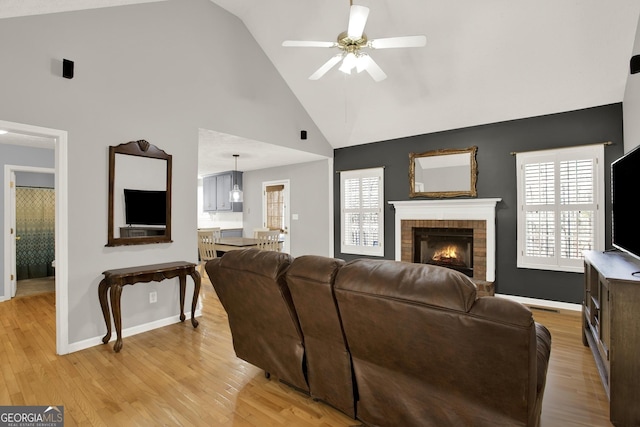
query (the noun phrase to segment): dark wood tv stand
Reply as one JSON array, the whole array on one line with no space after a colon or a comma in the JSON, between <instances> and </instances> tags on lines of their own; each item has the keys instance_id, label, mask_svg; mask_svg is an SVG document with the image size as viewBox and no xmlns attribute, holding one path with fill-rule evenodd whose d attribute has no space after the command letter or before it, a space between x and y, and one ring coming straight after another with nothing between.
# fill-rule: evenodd
<instances>
[{"instance_id":1,"label":"dark wood tv stand","mask_svg":"<svg viewBox=\"0 0 640 427\"><path fill-rule=\"evenodd\" d=\"M585 256L585 280L584 299L582 309L582 336L584 345L590 347L594 356L599 373L610 403L610 421L616 426L640 426L640 358L640 279L640 261L632 256L622 252L586 251Z\"/></svg>"}]
</instances>

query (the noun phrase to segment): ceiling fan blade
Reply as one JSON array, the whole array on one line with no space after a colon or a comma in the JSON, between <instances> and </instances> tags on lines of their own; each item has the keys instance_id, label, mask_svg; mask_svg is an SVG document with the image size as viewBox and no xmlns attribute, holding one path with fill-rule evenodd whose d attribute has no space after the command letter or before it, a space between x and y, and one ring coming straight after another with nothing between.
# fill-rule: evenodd
<instances>
[{"instance_id":1,"label":"ceiling fan blade","mask_svg":"<svg viewBox=\"0 0 640 427\"><path fill-rule=\"evenodd\" d=\"M374 49L396 48L413 47L422 47L426 45L426 36L422 35L414 36L396 37L376 39L369 42L369 46Z\"/></svg>"},{"instance_id":2,"label":"ceiling fan blade","mask_svg":"<svg viewBox=\"0 0 640 427\"><path fill-rule=\"evenodd\" d=\"M328 47L328 48L337 46L337 42L314 41L297 41L287 40L282 43L282 46L287 47Z\"/></svg>"},{"instance_id":3,"label":"ceiling fan blade","mask_svg":"<svg viewBox=\"0 0 640 427\"><path fill-rule=\"evenodd\" d=\"M384 72L372 58L368 55L362 55L360 59L362 66L377 83L387 78L387 76Z\"/></svg>"},{"instance_id":4,"label":"ceiling fan blade","mask_svg":"<svg viewBox=\"0 0 640 427\"><path fill-rule=\"evenodd\" d=\"M350 14L347 32L348 37L353 40L357 40L361 38L366 24L369 12L369 8L364 6L356 5L352 5L350 8Z\"/></svg>"},{"instance_id":5,"label":"ceiling fan blade","mask_svg":"<svg viewBox=\"0 0 640 427\"><path fill-rule=\"evenodd\" d=\"M318 80L339 62L343 59L343 54L341 53L332 57L315 72L308 78L311 80Z\"/></svg>"}]
</instances>

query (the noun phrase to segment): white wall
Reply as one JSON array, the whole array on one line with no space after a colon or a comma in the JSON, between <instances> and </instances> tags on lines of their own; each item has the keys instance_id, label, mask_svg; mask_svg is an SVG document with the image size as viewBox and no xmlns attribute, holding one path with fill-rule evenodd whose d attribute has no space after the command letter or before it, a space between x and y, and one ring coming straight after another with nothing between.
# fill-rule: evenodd
<instances>
[{"instance_id":1,"label":"white wall","mask_svg":"<svg viewBox=\"0 0 640 427\"><path fill-rule=\"evenodd\" d=\"M640 73L629 75L627 80L623 105L623 119L624 141L624 149L625 153L640 145ZM640 54L640 19L639 21L633 51L631 56Z\"/></svg>"},{"instance_id":2,"label":"white wall","mask_svg":"<svg viewBox=\"0 0 640 427\"><path fill-rule=\"evenodd\" d=\"M297 147L299 128L321 134L240 21L208 0L171 0L162 2L0 20L0 94L0 120L68 131L68 178L69 243L68 302L69 343L85 342L104 335L105 329L97 294L97 287L105 270L109 269L179 260L196 261L198 129L205 128L281 145ZM108 146L144 138L173 156L172 244L107 247ZM177 279L163 282L127 286L123 292L123 328L130 328L178 315ZM331 157L333 151L325 139L319 138L305 147L309 151ZM62 58L75 61L75 78L61 78ZM148 305L148 292L153 289L158 291L158 304Z\"/></svg>"},{"instance_id":3,"label":"white wall","mask_svg":"<svg viewBox=\"0 0 640 427\"><path fill-rule=\"evenodd\" d=\"M290 184L290 213L298 216L298 220L290 220L290 236L291 240L289 253L295 257L303 255L312 255L333 256L333 227L331 222L332 214L330 203L332 196L329 192L332 184L333 164L331 159L319 161L254 171L244 171L243 176L244 206L243 223L245 236L251 236L253 229L262 227L262 182L289 180Z\"/></svg>"}]
</instances>

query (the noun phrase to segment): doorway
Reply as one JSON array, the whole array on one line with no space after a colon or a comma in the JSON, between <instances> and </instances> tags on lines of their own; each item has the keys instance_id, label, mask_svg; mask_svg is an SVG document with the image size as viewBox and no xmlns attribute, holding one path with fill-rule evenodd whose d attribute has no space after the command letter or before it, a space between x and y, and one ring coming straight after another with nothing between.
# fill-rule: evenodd
<instances>
[{"instance_id":1,"label":"doorway","mask_svg":"<svg viewBox=\"0 0 640 427\"><path fill-rule=\"evenodd\" d=\"M67 132L65 131L0 120L0 128L15 137L19 145L34 146L34 141L47 141L47 147L54 149L55 201L55 301L56 323L56 354L65 354L69 353L68 332L68 205ZM3 276L4 284L3 294L0 298L0 303L9 299L12 268L15 264L10 256L12 252L11 245L14 238L11 234L10 191L4 191L4 226L3 230L4 252ZM4 164L4 183L11 182L11 172L16 170L16 165ZM4 140L0 138L0 145Z\"/></svg>"},{"instance_id":2,"label":"doorway","mask_svg":"<svg viewBox=\"0 0 640 427\"><path fill-rule=\"evenodd\" d=\"M271 230L280 230L280 239L283 243L282 247L282 251L286 253L290 253L290 245L289 210L290 203L289 196L290 180L280 180L274 181L262 182L262 189L263 198L262 207L262 223L264 228Z\"/></svg>"},{"instance_id":3,"label":"doorway","mask_svg":"<svg viewBox=\"0 0 640 427\"><path fill-rule=\"evenodd\" d=\"M9 269L9 296L12 298L16 296L29 295L54 288L55 262L55 169L13 165L5 165L9 170L9 205L5 212L9 217L10 229L8 234L10 250L9 257L10 265L5 267Z\"/></svg>"}]
</instances>

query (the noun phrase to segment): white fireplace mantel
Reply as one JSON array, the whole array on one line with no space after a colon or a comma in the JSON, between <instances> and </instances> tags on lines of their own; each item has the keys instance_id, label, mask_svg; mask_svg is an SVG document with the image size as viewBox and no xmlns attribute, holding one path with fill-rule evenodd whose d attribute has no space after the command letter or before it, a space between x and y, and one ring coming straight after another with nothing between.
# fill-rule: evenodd
<instances>
[{"instance_id":1,"label":"white fireplace mantel","mask_svg":"<svg viewBox=\"0 0 640 427\"><path fill-rule=\"evenodd\" d=\"M495 275L496 225L496 205L503 199L497 198L473 199L419 200L387 202L395 207L395 260L401 260L401 220L486 220L487 279L490 283L495 281Z\"/></svg>"}]
</instances>

